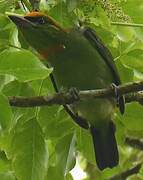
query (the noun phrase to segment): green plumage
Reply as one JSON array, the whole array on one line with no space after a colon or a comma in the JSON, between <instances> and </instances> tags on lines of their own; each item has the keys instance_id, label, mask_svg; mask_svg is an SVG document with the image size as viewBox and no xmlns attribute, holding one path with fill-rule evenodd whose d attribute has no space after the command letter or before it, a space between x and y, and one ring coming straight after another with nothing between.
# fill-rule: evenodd
<instances>
[{"instance_id":1,"label":"green plumage","mask_svg":"<svg viewBox=\"0 0 143 180\"><path fill-rule=\"evenodd\" d=\"M85 90L103 88L108 87L113 81L114 83L114 78L111 72L106 63L97 51L81 33L80 31L71 31L66 38L64 45L65 49L61 52L56 54L52 54L49 58L50 63L54 68L54 76L59 89L63 87L63 88L68 89L72 87L76 87L80 90ZM102 99L94 100L89 98L89 100L77 103L74 106L74 111L75 111L86 119L92 124L98 126L102 126L102 121L105 121L111 119L111 115L113 115L113 110L115 106L114 100Z\"/></svg>"},{"instance_id":2,"label":"green plumage","mask_svg":"<svg viewBox=\"0 0 143 180\"><path fill-rule=\"evenodd\" d=\"M51 22L47 21L48 17L44 16L44 24L38 23L39 19L36 17L28 17L22 18L14 16L9 17L14 21L22 33L25 38L33 48L35 48L38 52L45 51L49 52L47 58L48 64L54 68L53 77L54 75L54 80L58 89L64 88L65 89L70 89L71 87L75 87L80 90L86 90L104 88L109 87L113 82L117 85L121 83L115 66L111 55L109 51L103 44L99 39L96 34L93 30L89 28L85 29L81 28L77 29L73 29L68 32L64 32L56 26L51 25ZM115 110L116 102L114 98L98 99L92 99L90 98L85 101L75 102L70 108L73 113L85 119L89 123L94 145L96 157L97 165L101 170L108 167L112 168L118 164L118 152L114 132L115 134L115 129L112 121L112 117ZM124 108L124 104L123 97L119 98L119 104L120 110L123 114ZM57 51L50 51L51 47L57 47L58 45L63 48Z\"/></svg>"}]
</instances>

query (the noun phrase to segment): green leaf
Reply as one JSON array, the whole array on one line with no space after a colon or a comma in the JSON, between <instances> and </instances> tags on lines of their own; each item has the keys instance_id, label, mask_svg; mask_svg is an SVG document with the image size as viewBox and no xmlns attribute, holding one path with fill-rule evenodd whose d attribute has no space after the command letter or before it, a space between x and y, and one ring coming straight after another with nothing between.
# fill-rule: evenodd
<instances>
[{"instance_id":1,"label":"green leaf","mask_svg":"<svg viewBox=\"0 0 143 180\"><path fill-rule=\"evenodd\" d=\"M143 129L143 125L142 127L143 121L143 106L142 106L137 103L130 103L132 104L127 104L126 106L126 110L124 116L122 118L122 122L126 127L126 129L134 131L142 131Z\"/></svg>"},{"instance_id":2,"label":"green leaf","mask_svg":"<svg viewBox=\"0 0 143 180\"><path fill-rule=\"evenodd\" d=\"M122 57L121 58L122 63L128 67L133 68L131 69L135 69L141 72L143 72L143 50L139 49L135 49L137 50L133 50L128 53Z\"/></svg>"},{"instance_id":3,"label":"green leaf","mask_svg":"<svg viewBox=\"0 0 143 180\"><path fill-rule=\"evenodd\" d=\"M126 128L122 122L123 118L121 114L119 113L117 113L116 116L116 118L114 122L116 127L116 131L115 136L116 134L116 140L118 145L124 145L125 140L126 136Z\"/></svg>"},{"instance_id":4,"label":"green leaf","mask_svg":"<svg viewBox=\"0 0 143 180\"><path fill-rule=\"evenodd\" d=\"M11 144L13 137L14 134L12 130L10 131L5 131L0 137L0 145L1 151L2 149L5 153L8 160L9 158L10 162L12 158L12 153L11 148L12 148ZM15 133L15 130L14 131Z\"/></svg>"},{"instance_id":5,"label":"green leaf","mask_svg":"<svg viewBox=\"0 0 143 180\"><path fill-rule=\"evenodd\" d=\"M116 61L117 68L118 66L119 73L122 83L127 83L133 81L134 75L134 74L133 70L124 65L124 63L123 63L119 60Z\"/></svg>"},{"instance_id":6,"label":"green leaf","mask_svg":"<svg viewBox=\"0 0 143 180\"><path fill-rule=\"evenodd\" d=\"M59 168L60 167L54 166L56 167L49 167L48 170L46 178L46 180L64 180L64 176L61 172Z\"/></svg>"},{"instance_id":7,"label":"green leaf","mask_svg":"<svg viewBox=\"0 0 143 180\"><path fill-rule=\"evenodd\" d=\"M5 30L9 30L9 33L8 34L6 33L5 35L10 35L11 28L14 27L10 22L10 20L5 16L1 14L0 15L0 22L1 22L0 26L0 30L1 32ZM0 34L0 37L3 37L1 36L5 34ZM8 37L10 36L6 36Z\"/></svg>"},{"instance_id":8,"label":"green leaf","mask_svg":"<svg viewBox=\"0 0 143 180\"><path fill-rule=\"evenodd\" d=\"M74 134L71 134L67 135L60 140L56 146L57 158L57 163L60 167L63 173L63 175L65 175L74 167L75 163L75 153L76 139L76 135Z\"/></svg>"},{"instance_id":9,"label":"green leaf","mask_svg":"<svg viewBox=\"0 0 143 180\"><path fill-rule=\"evenodd\" d=\"M19 127L19 130L15 133L12 144L13 160L13 167L18 180L44 180L47 168L47 150L46 150L42 132L40 127L36 120L37 119L32 119L27 122L22 125L24 126Z\"/></svg>"},{"instance_id":10,"label":"green leaf","mask_svg":"<svg viewBox=\"0 0 143 180\"><path fill-rule=\"evenodd\" d=\"M121 26L117 27L116 33L118 38L122 41L127 42L131 40L134 36L135 33L133 28L127 27L119 27Z\"/></svg>"},{"instance_id":11,"label":"green leaf","mask_svg":"<svg viewBox=\"0 0 143 180\"><path fill-rule=\"evenodd\" d=\"M1 90L8 84L13 81L14 81L14 77L9 75L0 75L0 88Z\"/></svg>"},{"instance_id":12,"label":"green leaf","mask_svg":"<svg viewBox=\"0 0 143 180\"><path fill-rule=\"evenodd\" d=\"M0 23L1 21L0 26L0 51L4 50L10 43L11 45L13 41L14 43L13 38L13 32L17 30L16 29L14 25L15 24L10 23L10 21L6 16L2 15L0 15ZM16 39L16 36L15 37Z\"/></svg>"},{"instance_id":13,"label":"green leaf","mask_svg":"<svg viewBox=\"0 0 143 180\"><path fill-rule=\"evenodd\" d=\"M6 97L1 93L0 94L0 122L1 128L6 129L6 128L10 128L12 116L12 111L8 101Z\"/></svg>"},{"instance_id":14,"label":"green leaf","mask_svg":"<svg viewBox=\"0 0 143 180\"><path fill-rule=\"evenodd\" d=\"M29 51L25 50L17 50L19 51L11 50L6 50L1 53L0 54L0 74L9 74L14 76L20 81L29 81L38 79L42 79L48 77L48 76L51 71L51 69L47 69L39 60L36 56Z\"/></svg>"},{"instance_id":15,"label":"green leaf","mask_svg":"<svg viewBox=\"0 0 143 180\"><path fill-rule=\"evenodd\" d=\"M8 160L4 151L0 151L0 173L7 172L11 169L11 161Z\"/></svg>"},{"instance_id":16,"label":"green leaf","mask_svg":"<svg viewBox=\"0 0 143 180\"><path fill-rule=\"evenodd\" d=\"M77 6L78 2L77 0L66 0L67 6L69 12L73 11Z\"/></svg>"},{"instance_id":17,"label":"green leaf","mask_svg":"<svg viewBox=\"0 0 143 180\"><path fill-rule=\"evenodd\" d=\"M74 125L73 121L68 115L65 111L61 105L61 107L57 106L53 106L51 107L42 107L40 110L39 114L39 118L38 120L41 126L42 127L43 127L44 132L47 138L49 138L53 140L56 140L74 131L73 130Z\"/></svg>"},{"instance_id":18,"label":"green leaf","mask_svg":"<svg viewBox=\"0 0 143 180\"><path fill-rule=\"evenodd\" d=\"M73 12L71 13L68 12L69 9L68 9L66 4L64 2L60 1L59 2L57 5L50 9L50 11L48 12L53 18L54 16L54 20L55 18L57 22L61 24L64 28L68 28L73 27L74 24L77 19L77 18Z\"/></svg>"},{"instance_id":19,"label":"green leaf","mask_svg":"<svg viewBox=\"0 0 143 180\"><path fill-rule=\"evenodd\" d=\"M12 9L14 5L14 2L10 0L0 0L0 10L1 14L3 12L5 12Z\"/></svg>"},{"instance_id":20,"label":"green leaf","mask_svg":"<svg viewBox=\"0 0 143 180\"><path fill-rule=\"evenodd\" d=\"M21 82L14 80L16 81L13 81L9 83L6 85L5 86L3 89L3 93L8 96L31 96L36 95L34 91L36 89L31 88L33 87L28 84L30 83L25 83Z\"/></svg>"},{"instance_id":21,"label":"green leaf","mask_svg":"<svg viewBox=\"0 0 143 180\"><path fill-rule=\"evenodd\" d=\"M73 180L72 176L70 175L72 174L68 174L65 176L62 174L58 166L53 166L55 167L49 167L48 170L47 175L45 180Z\"/></svg>"},{"instance_id":22,"label":"green leaf","mask_svg":"<svg viewBox=\"0 0 143 180\"><path fill-rule=\"evenodd\" d=\"M77 148L83 155L87 160L87 161L92 163L95 164L96 164L95 159L94 147L93 146L92 138L89 132L83 129L79 128L78 130L77 137Z\"/></svg>"},{"instance_id":23,"label":"green leaf","mask_svg":"<svg viewBox=\"0 0 143 180\"><path fill-rule=\"evenodd\" d=\"M12 173L13 172L3 172L5 173L0 173L0 179L3 180L16 180L16 179Z\"/></svg>"},{"instance_id":24,"label":"green leaf","mask_svg":"<svg viewBox=\"0 0 143 180\"><path fill-rule=\"evenodd\" d=\"M55 91L53 87L52 81L51 80L49 76L48 78L44 79L44 81L39 80L33 81L32 81L28 84L34 89L36 94L40 93L39 92L39 89L41 89L40 92L41 90L41 94L51 94L55 93ZM41 86L42 83L42 88L40 88Z\"/></svg>"},{"instance_id":25,"label":"green leaf","mask_svg":"<svg viewBox=\"0 0 143 180\"><path fill-rule=\"evenodd\" d=\"M56 165L56 161L57 159L55 151L55 142L53 142L53 141L48 139L46 142L46 144L48 148L49 159L48 160L48 165L53 167L54 166Z\"/></svg>"},{"instance_id":26,"label":"green leaf","mask_svg":"<svg viewBox=\"0 0 143 180\"><path fill-rule=\"evenodd\" d=\"M142 0L138 0L134 1L132 0L128 0L130 1L121 1L121 4L123 9L126 14L128 14L135 23L142 23Z\"/></svg>"}]
</instances>

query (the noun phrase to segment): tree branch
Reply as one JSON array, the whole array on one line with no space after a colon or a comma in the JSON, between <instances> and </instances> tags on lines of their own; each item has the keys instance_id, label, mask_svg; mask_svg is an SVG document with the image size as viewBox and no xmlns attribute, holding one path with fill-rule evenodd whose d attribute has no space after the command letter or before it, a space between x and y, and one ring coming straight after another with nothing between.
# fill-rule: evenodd
<instances>
[{"instance_id":1,"label":"tree branch","mask_svg":"<svg viewBox=\"0 0 143 180\"><path fill-rule=\"evenodd\" d=\"M125 180L128 178L126 177L128 177L135 174L139 173L140 170L142 166L142 162L140 163L139 163L135 166L121 173L116 175L109 179L110 180L122 180L120 179Z\"/></svg>"},{"instance_id":2,"label":"tree branch","mask_svg":"<svg viewBox=\"0 0 143 180\"><path fill-rule=\"evenodd\" d=\"M125 139L125 143L130 146L137 149L142 150L143 150L143 142L142 141L138 139L133 139L128 137Z\"/></svg>"},{"instance_id":3,"label":"tree branch","mask_svg":"<svg viewBox=\"0 0 143 180\"><path fill-rule=\"evenodd\" d=\"M135 164L137 165L125 171L110 178L109 180L118 180L122 179L124 180L128 177L135 174L139 173L140 170L142 166L142 162L137 164ZM142 150L143 150L143 142L138 139L133 139L128 137L125 139L125 143L130 146L137 149Z\"/></svg>"},{"instance_id":4,"label":"tree branch","mask_svg":"<svg viewBox=\"0 0 143 180\"><path fill-rule=\"evenodd\" d=\"M125 96L125 102L128 103L133 102L137 102L142 105L143 105L143 92L141 91L142 92L128 94Z\"/></svg>"},{"instance_id":5,"label":"tree branch","mask_svg":"<svg viewBox=\"0 0 143 180\"><path fill-rule=\"evenodd\" d=\"M108 88L104 89L92 90L80 91L79 94L79 99L75 98L70 92L65 92L57 93L53 95L44 96L26 97L9 97L9 102L11 106L26 107L44 106L59 105L71 104L72 103L79 100L84 100L88 98L104 98L115 97L115 90L111 86ZM121 85L117 87L119 96L126 95L126 99L125 97L127 103L134 101L136 101L140 103L141 104L143 104L143 93L139 92L140 93L134 93L143 90L143 81L139 82L130 83L122 85ZM133 93L134 94L125 95L129 93Z\"/></svg>"}]
</instances>

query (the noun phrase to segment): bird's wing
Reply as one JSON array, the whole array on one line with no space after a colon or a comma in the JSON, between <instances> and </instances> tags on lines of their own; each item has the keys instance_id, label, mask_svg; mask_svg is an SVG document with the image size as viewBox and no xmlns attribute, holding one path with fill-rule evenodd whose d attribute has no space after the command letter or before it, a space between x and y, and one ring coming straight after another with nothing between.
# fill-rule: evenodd
<instances>
[{"instance_id":1,"label":"bird's wing","mask_svg":"<svg viewBox=\"0 0 143 180\"><path fill-rule=\"evenodd\" d=\"M114 76L114 82L117 86L118 85L122 82L120 82L120 78L118 74L117 69L114 63L112 55L108 49L99 38L96 34L96 32L92 29L88 27L89 28L85 28L83 32L83 34L87 40L91 43L93 47L97 50L100 55L104 60L109 67L112 72Z\"/></svg>"},{"instance_id":2,"label":"bird's wing","mask_svg":"<svg viewBox=\"0 0 143 180\"><path fill-rule=\"evenodd\" d=\"M112 55L109 50L104 44L101 40L96 34L96 32L92 29L88 27L83 29L82 28L82 32L84 36L98 52L100 55L104 60L110 69L113 74L114 80L113 84L114 82L117 85L121 84L120 78L116 67L114 62L113 59ZM124 112L124 100L123 96L119 98L119 108L121 113L123 114Z\"/></svg>"},{"instance_id":3,"label":"bird's wing","mask_svg":"<svg viewBox=\"0 0 143 180\"><path fill-rule=\"evenodd\" d=\"M75 123L76 123L81 127L85 129L88 129L89 127L89 126L86 120L78 115L74 113L70 107L71 106L65 105L63 105L64 108L67 113L68 113ZM50 74L50 78L52 82L54 88L57 93L59 92L59 89L58 88L54 77L53 74Z\"/></svg>"}]
</instances>

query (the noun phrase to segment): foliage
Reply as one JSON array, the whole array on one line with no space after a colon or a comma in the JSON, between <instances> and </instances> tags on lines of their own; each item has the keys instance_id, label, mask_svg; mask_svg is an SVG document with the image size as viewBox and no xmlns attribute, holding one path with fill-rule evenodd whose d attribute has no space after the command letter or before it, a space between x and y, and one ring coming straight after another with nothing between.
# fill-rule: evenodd
<instances>
[{"instance_id":1,"label":"foliage","mask_svg":"<svg viewBox=\"0 0 143 180\"><path fill-rule=\"evenodd\" d=\"M80 160L79 162L85 171L87 171L89 177L86 179L93 179L94 176L97 179L107 179L131 167L138 162L143 161L143 153L140 151L127 146L124 142L126 136L143 139L143 106L133 103L126 105L126 111L123 117L117 112L115 116L115 121L117 128L117 139L120 151L120 162L119 166L112 169L107 169L101 172L94 165L94 174L88 164L95 164L93 149L89 133L75 125L68 115L64 111L62 107L57 106L37 108L11 108L7 99L8 96L24 96L45 95L48 93L54 93L52 85L48 77L51 70L44 66L42 62L24 41L18 34L17 30L13 23L9 20L6 14L10 13L24 14L26 9L33 9L28 0L23 2L26 8L17 0L0 0L0 92L0 179L3 180L34 180L47 180L51 179L56 180L71 180L72 178L69 173L76 163L75 155L79 154L85 159L84 164ZM143 80L143 31L141 27L135 28L116 25L112 25L111 21L118 21L134 23L142 23L142 14L143 4L142 0L131 1L129 0L105 0L107 1L99 0L61 0L57 1L53 0L41 0L40 7L41 11L49 14L59 22L63 26L70 27L78 23L79 19L84 24L94 28L99 35L111 51L113 55L123 83L130 82L137 80ZM143 179L142 169L138 174L134 176L134 179Z\"/></svg>"}]
</instances>

